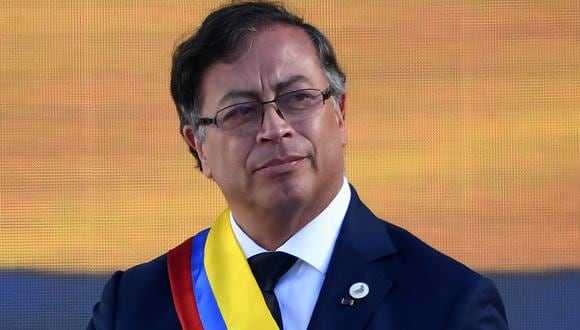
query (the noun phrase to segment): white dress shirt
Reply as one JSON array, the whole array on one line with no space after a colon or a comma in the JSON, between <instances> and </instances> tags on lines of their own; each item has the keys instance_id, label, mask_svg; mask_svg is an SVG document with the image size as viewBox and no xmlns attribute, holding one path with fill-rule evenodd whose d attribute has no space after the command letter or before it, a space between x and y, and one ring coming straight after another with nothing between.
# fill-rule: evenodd
<instances>
[{"instance_id":1,"label":"white dress shirt","mask_svg":"<svg viewBox=\"0 0 580 330\"><path fill-rule=\"evenodd\" d=\"M288 253L299 258L285 275L281 277L275 288L275 293L279 303L281 312L284 329L291 330L302 330L307 328L324 280L339 231L350 201L351 192L346 178L344 178L342 186L338 193L328 206L317 216L276 250ZM230 213L230 220L234 234L246 258L249 258L259 253L268 251L256 243L237 225L232 213Z\"/></svg>"}]
</instances>

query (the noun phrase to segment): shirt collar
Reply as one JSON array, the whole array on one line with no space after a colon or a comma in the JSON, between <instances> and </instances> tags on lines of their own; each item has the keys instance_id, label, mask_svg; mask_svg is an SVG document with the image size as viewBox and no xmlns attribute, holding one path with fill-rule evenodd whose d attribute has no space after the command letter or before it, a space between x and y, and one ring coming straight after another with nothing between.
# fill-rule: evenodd
<instances>
[{"instance_id":1,"label":"shirt collar","mask_svg":"<svg viewBox=\"0 0 580 330\"><path fill-rule=\"evenodd\" d=\"M336 196L324 210L304 227L291 237L281 246L275 251L280 251L288 253L295 256L309 264L325 275L338 234L343 220L349 205L351 194L347 179L344 177L342 186ZM235 236L246 258L267 251L252 240L236 223L232 213L230 211L230 221Z\"/></svg>"}]
</instances>

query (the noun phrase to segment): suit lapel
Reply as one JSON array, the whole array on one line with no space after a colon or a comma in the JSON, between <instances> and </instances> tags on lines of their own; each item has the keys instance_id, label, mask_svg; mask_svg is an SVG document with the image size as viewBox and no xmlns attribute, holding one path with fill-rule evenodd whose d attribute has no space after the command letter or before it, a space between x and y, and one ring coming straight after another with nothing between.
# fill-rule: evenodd
<instances>
[{"instance_id":1,"label":"suit lapel","mask_svg":"<svg viewBox=\"0 0 580 330\"><path fill-rule=\"evenodd\" d=\"M387 293L392 283L387 277L385 271L385 257L396 252L383 221L375 217L361 201L351 185L351 200L336 243L325 279L308 328L312 330L319 329L362 329ZM348 292L351 285L358 282L365 282L369 287L369 292L367 296L361 299L354 299L352 306L341 302L343 298L352 299Z\"/></svg>"}]
</instances>

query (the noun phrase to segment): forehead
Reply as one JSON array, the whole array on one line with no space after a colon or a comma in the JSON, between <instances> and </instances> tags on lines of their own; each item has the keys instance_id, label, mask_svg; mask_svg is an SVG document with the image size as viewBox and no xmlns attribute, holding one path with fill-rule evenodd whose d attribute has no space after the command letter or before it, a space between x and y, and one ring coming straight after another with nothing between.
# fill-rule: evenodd
<instances>
[{"instance_id":1,"label":"forehead","mask_svg":"<svg viewBox=\"0 0 580 330\"><path fill-rule=\"evenodd\" d=\"M315 48L309 36L301 28L285 25L276 25L259 30L251 34L245 49L233 62L217 62L208 67L203 76L201 89L203 113L211 112L228 100L222 100L225 96L234 91L266 97L270 97L280 91L281 86L291 88L293 84L287 85L283 83L293 80L296 88L305 88L309 87L322 89L327 87L326 79L320 65ZM296 80L297 75L304 78Z\"/></svg>"}]
</instances>

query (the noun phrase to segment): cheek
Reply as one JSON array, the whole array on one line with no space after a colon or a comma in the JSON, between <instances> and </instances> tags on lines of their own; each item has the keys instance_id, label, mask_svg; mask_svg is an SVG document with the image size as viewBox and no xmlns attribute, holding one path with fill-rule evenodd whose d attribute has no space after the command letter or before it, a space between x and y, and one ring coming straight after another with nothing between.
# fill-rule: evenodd
<instances>
[{"instance_id":1,"label":"cheek","mask_svg":"<svg viewBox=\"0 0 580 330\"><path fill-rule=\"evenodd\" d=\"M336 151L334 144L335 134L332 132L336 131L336 127L332 127L327 120L318 120L305 123L296 129L302 148L312 154L314 165L317 168L321 166L325 167L327 162L332 162L331 158Z\"/></svg>"},{"instance_id":2,"label":"cheek","mask_svg":"<svg viewBox=\"0 0 580 330\"><path fill-rule=\"evenodd\" d=\"M313 133L311 140L316 146L318 153L324 154L327 159L338 159L342 157L343 149L345 140L344 129L337 121L333 113L329 113L330 115L324 118L326 120L320 121L318 125L312 127Z\"/></svg>"},{"instance_id":3,"label":"cheek","mask_svg":"<svg viewBox=\"0 0 580 330\"><path fill-rule=\"evenodd\" d=\"M214 176L219 175L222 177L234 177L244 170L249 152L251 148L251 144L248 143L247 139L233 137L229 137L216 142L211 153L211 164L214 171Z\"/></svg>"}]
</instances>

